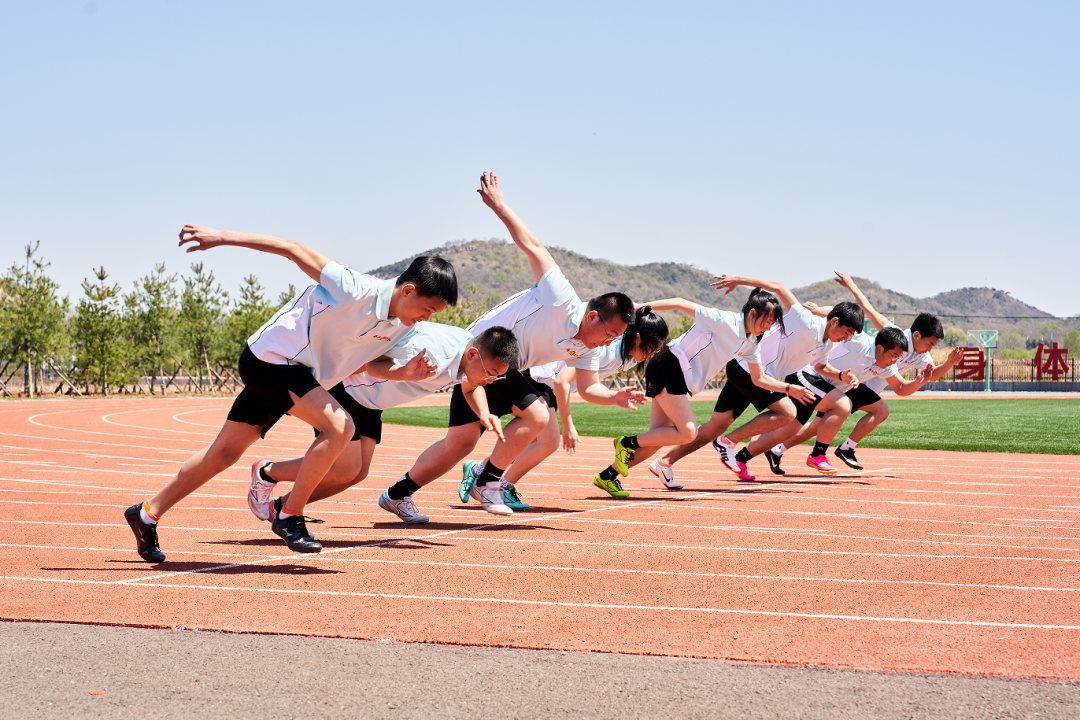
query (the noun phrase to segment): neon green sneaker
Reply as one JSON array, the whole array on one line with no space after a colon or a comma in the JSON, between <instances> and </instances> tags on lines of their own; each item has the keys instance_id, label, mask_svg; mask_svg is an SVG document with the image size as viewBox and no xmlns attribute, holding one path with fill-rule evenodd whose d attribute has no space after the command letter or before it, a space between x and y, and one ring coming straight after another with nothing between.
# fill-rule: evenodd
<instances>
[{"instance_id":1,"label":"neon green sneaker","mask_svg":"<svg viewBox=\"0 0 1080 720\"><path fill-rule=\"evenodd\" d=\"M629 468L628 464L634 456L636 451L622 445L622 441L626 436L621 436L614 440L615 454L615 460L614 465L619 474L624 477L628 476Z\"/></svg>"},{"instance_id":2,"label":"neon green sneaker","mask_svg":"<svg viewBox=\"0 0 1080 720\"><path fill-rule=\"evenodd\" d=\"M629 493L621 488L620 482L617 478L613 480L605 480L598 474L594 477L593 484L599 488L607 492L613 497L623 499L629 497Z\"/></svg>"}]
</instances>

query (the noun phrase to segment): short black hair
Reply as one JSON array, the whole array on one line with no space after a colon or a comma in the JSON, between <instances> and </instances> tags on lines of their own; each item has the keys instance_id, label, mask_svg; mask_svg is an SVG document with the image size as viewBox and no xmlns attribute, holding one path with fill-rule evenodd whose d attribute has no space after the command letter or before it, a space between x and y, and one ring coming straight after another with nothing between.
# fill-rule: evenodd
<instances>
[{"instance_id":1,"label":"short black hair","mask_svg":"<svg viewBox=\"0 0 1080 720\"><path fill-rule=\"evenodd\" d=\"M853 328L856 332L860 332L864 329L865 319L864 313L860 306L853 302L845 301L834 305L827 317L827 321L837 317L839 326Z\"/></svg>"},{"instance_id":2,"label":"short black hair","mask_svg":"<svg viewBox=\"0 0 1080 720\"><path fill-rule=\"evenodd\" d=\"M491 359L505 363L511 369L518 369L519 361L519 351L516 337L510 329L499 326L492 326L482 332L472 340L471 344Z\"/></svg>"},{"instance_id":3,"label":"short black hair","mask_svg":"<svg viewBox=\"0 0 1080 720\"><path fill-rule=\"evenodd\" d=\"M923 312L916 317L911 326L911 332L919 332L922 337L926 338L931 336L936 337L940 340L944 339L944 333L943 326L939 318L932 314Z\"/></svg>"},{"instance_id":4,"label":"short black hair","mask_svg":"<svg viewBox=\"0 0 1080 720\"><path fill-rule=\"evenodd\" d=\"M759 317L769 312L780 327L780 331L783 335L786 330L783 319L784 309L777 296L764 290L757 286L751 292L741 311L744 317L744 323L748 322L748 315L751 310L756 310Z\"/></svg>"},{"instance_id":5,"label":"short black hair","mask_svg":"<svg viewBox=\"0 0 1080 720\"><path fill-rule=\"evenodd\" d=\"M628 325L633 322L635 312L633 302L625 293L611 292L594 298L588 302L586 312L596 311L604 322L617 318L621 320Z\"/></svg>"},{"instance_id":6,"label":"short black hair","mask_svg":"<svg viewBox=\"0 0 1080 720\"><path fill-rule=\"evenodd\" d=\"M669 337L669 329L665 320L654 312L650 306L643 306L637 310L632 322L628 325L623 335L620 354L623 361L629 360L635 336L640 337L641 347L646 354L650 354L662 348L666 343Z\"/></svg>"},{"instance_id":7,"label":"short black hair","mask_svg":"<svg viewBox=\"0 0 1080 720\"><path fill-rule=\"evenodd\" d=\"M875 338L875 344L879 346L884 350L889 351L898 348L904 351L909 351L907 339L904 331L897 327L893 326L889 326L880 331Z\"/></svg>"},{"instance_id":8,"label":"short black hair","mask_svg":"<svg viewBox=\"0 0 1080 720\"><path fill-rule=\"evenodd\" d=\"M408 282L414 283L419 294L428 297L436 297L450 306L456 305L458 298L458 283L453 265L447 260L433 253L427 253L414 258L407 269L396 279L395 287L399 287Z\"/></svg>"}]
</instances>

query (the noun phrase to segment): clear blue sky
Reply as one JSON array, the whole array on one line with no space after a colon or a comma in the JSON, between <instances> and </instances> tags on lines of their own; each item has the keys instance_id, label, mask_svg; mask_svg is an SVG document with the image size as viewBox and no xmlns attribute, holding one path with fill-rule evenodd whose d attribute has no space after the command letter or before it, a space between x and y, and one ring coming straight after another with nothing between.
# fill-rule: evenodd
<instances>
[{"instance_id":1,"label":"clear blue sky","mask_svg":"<svg viewBox=\"0 0 1080 720\"><path fill-rule=\"evenodd\" d=\"M80 297L79 282L101 263L125 289L159 262L183 272L193 258L204 260L231 292L252 271L272 295L304 278L286 261L232 248L186 257L174 247L184 221L293 237L363 271L454 239L507 235L474 193L481 170L497 171L509 201L543 242L630 264L673 259L719 272L776 277L795 287L844 270L918 297L966 286L991 285L1058 315L1080 314L1076 275L1080 262L1080 42L1080 3L928 2L292 3L288 2L91 1L0 2L0 90L3 94L0 154L0 264L18 261L22 245L37 239L65 293Z\"/></svg>"}]
</instances>

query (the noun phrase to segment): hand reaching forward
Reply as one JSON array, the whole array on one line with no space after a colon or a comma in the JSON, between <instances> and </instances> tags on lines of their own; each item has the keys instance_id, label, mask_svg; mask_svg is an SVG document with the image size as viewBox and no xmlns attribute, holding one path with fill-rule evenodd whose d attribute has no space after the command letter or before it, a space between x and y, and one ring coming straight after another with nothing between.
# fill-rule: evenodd
<instances>
[{"instance_id":1,"label":"hand reaching forward","mask_svg":"<svg viewBox=\"0 0 1080 720\"><path fill-rule=\"evenodd\" d=\"M186 248L186 252L200 251L226 244L225 237L225 232L204 226L192 224L185 224L179 235L180 239L179 246L183 246L188 243L196 243L191 247Z\"/></svg>"},{"instance_id":2,"label":"hand reaching forward","mask_svg":"<svg viewBox=\"0 0 1080 720\"><path fill-rule=\"evenodd\" d=\"M712 287L718 290L724 290L725 296L730 295L733 290L741 285L740 278L736 276L724 275L713 277Z\"/></svg>"},{"instance_id":3,"label":"hand reaching forward","mask_svg":"<svg viewBox=\"0 0 1080 720\"><path fill-rule=\"evenodd\" d=\"M488 430L492 431L497 436L499 440L505 442L501 423L501 419L497 416L490 413L480 415L479 421L482 426Z\"/></svg>"},{"instance_id":4,"label":"hand reaching forward","mask_svg":"<svg viewBox=\"0 0 1080 720\"><path fill-rule=\"evenodd\" d=\"M419 353L407 362L402 368L400 380L405 381L421 381L432 377L438 372L438 366L431 363L426 356L426 349L422 349Z\"/></svg>"},{"instance_id":5,"label":"hand reaching forward","mask_svg":"<svg viewBox=\"0 0 1080 720\"><path fill-rule=\"evenodd\" d=\"M616 393L615 397L617 405L626 409L637 410L636 406L644 403L648 400L643 392L635 388L626 387L621 389Z\"/></svg>"},{"instance_id":6,"label":"hand reaching forward","mask_svg":"<svg viewBox=\"0 0 1080 720\"><path fill-rule=\"evenodd\" d=\"M493 172L485 171L481 176L480 182L481 186L477 191L481 196L485 204L493 210L497 210L505 204L503 194L498 184L497 176Z\"/></svg>"}]
</instances>

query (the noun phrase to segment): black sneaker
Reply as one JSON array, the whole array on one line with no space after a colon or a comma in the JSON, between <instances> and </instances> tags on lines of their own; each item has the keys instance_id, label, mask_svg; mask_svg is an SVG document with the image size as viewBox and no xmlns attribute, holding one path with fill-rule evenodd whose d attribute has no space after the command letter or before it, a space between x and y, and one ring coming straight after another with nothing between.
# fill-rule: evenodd
<instances>
[{"instance_id":1,"label":"black sneaker","mask_svg":"<svg viewBox=\"0 0 1080 720\"><path fill-rule=\"evenodd\" d=\"M853 469L862 471L863 467L856 458L854 449L849 449L845 450L838 447L833 453L848 466Z\"/></svg>"},{"instance_id":2,"label":"black sneaker","mask_svg":"<svg viewBox=\"0 0 1080 720\"><path fill-rule=\"evenodd\" d=\"M124 515L136 538L138 554L146 561L152 563L160 563L167 559L159 547L155 524L149 524L142 522L140 514L142 503L138 503L125 510Z\"/></svg>"},{"instance_id":3,"label":"black sneaker","mask_svg":"<svg viewBox=\"0 0 1080 720\"><path fill-rule=\"evenodd\" d=\"M283 504L282 497L284 496L280 496L275 498L272 506L273 510L271 516L268 520L269 522L273 523L278 516L278 515L283 508Z\"/></svg>"},{"instance_id":4,"label":"black sneaker","mask_svg":"<svg viewBox=\"0 0 1080 720\"><path fill-rule=\"evenodd\" d=\"M305 521L320 522L301 515L290 516L282 521L276 513L272 525L273 532L285 540L290 550L305 553L318 553L323 547L308 533Z\"/></svg>"},{"instance_id":5,"label":"black sneaker","mask_svg":"<svg viewBox=\"0 0 1080 720\"><path fill-rule=\"evenodd\" d=\"M764 454L768 462L770 469L774 474L784 476L786 473L780 466L782 456L774 454L771 449L764 452Z\"/></svg>"}]
</instances>

